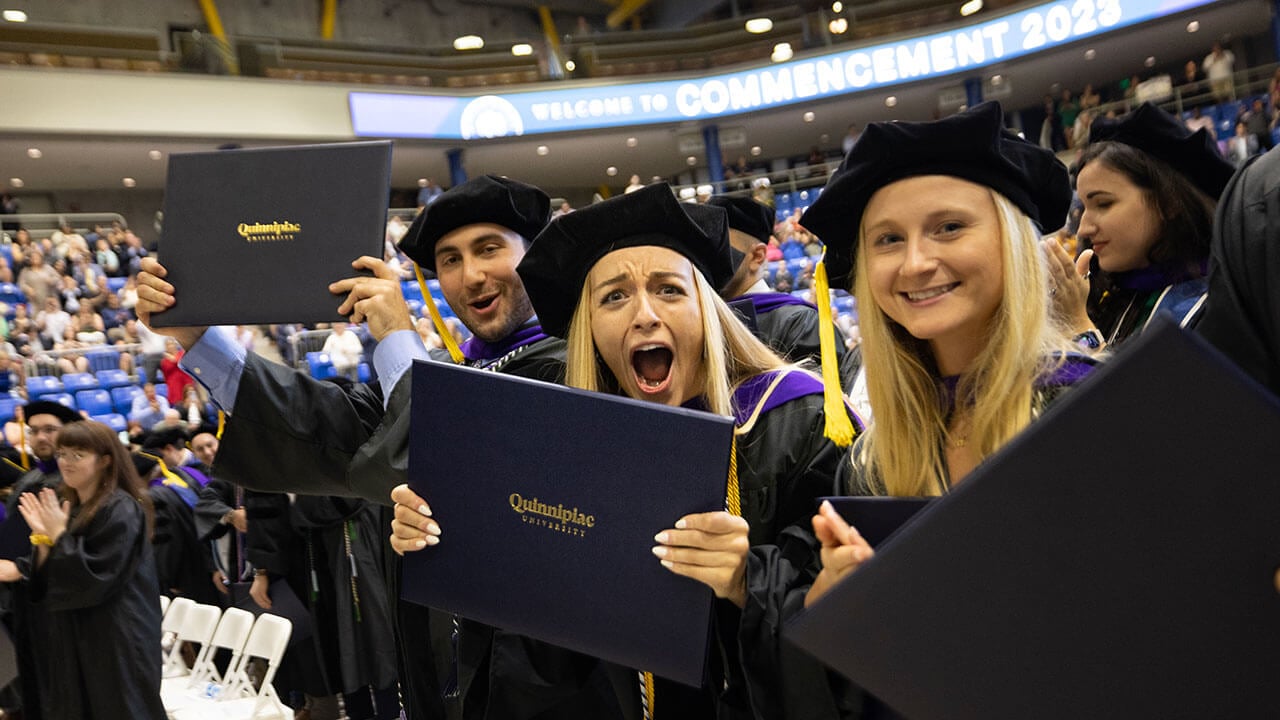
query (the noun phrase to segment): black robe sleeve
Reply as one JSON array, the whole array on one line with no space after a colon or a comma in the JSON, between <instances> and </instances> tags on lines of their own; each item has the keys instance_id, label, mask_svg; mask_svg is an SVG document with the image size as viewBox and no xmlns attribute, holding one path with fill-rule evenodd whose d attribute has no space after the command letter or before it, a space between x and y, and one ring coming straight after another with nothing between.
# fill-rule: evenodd
<instances>
[{"instance_id":1,"label":"black robe sleeve","mask_svg":"<svg viewBox=\"0 0 1280 720\"><path fill-rule=\"evenodd\" d=\"M48 611L74 610L96 606L119 591L120 587L131 579L142 554L141 544L145 541L145 518L141 506L124 502L111 502L103 506L82 533L64 532L50 552L46 562L35 574L33 599L44 604Z\"/></svg>"}]
</instances>

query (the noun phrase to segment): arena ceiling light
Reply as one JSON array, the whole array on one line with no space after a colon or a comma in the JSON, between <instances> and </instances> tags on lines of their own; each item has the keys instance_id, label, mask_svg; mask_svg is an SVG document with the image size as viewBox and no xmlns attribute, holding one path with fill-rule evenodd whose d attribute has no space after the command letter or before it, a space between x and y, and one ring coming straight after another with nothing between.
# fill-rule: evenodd
<instances>
[{"instance_id":1,"label":"arena ceiling light","mask_svg":"<svg viewBox=\"0 0 1280 720\"><path fill-rule=\"evenodd\" d=\"M147 153L149 158L154 161L160 161L163 157L163 153L158 150L151 150Z\"/></svg>"},{"instance_id":2,"label":"arena ceiling light","mask_svg":"<svg viewBox=\"0 0 1280 720\"><path fill-rule=\"evenodd\" d=\"M972 15L982 10L984 5L983 0L969 0L961 6L960 11L961 15L967 17Z\"/></svg>"},{"instance_id":3,"label":"arena ceiling light","mask_svg":"<svg viewBox=\"0 0 1280 720\"><path fill-rule=\"evenodd\" d=\"M830 33L837 35L844 34L848 29L848 20L842 17L831 20L828 25Z\"/></svg>"},{"instance_id":4,"label":"arena ceiling light","mask_svg":"<svg viewBox=\"0 0 1280 720\"><path fill-rule=\"evenodd\" d=\"M886 107L893 108L898 104L898 100L896 96L890 96L886 97L885 102Z\"/></svg>"},{"instance_id":5,"label":"arena ceiling light","mask_svg":"<svg viewBox=\"0 0 1280 720\"><path fill-rule=\"evenodd\" d=\"M812 123L815 119L815 114L811 111L806 111L802 116L802 120L806 123Z\"/></svg>"},{"instance_id":6,"label":"arena ceiling light","mask_svg":"<svg viewBox=\"0 0 1280 720\"><path fill-rule=\"evenodd\" d=\"M753 157L757 157L762 154L762 150L761 146L757 145L750 148L750 153Z\"/></svg>"},{"instance_id":7,"label":"arena ceiling light","mask_svg":"<svg viewBox=\"0 0 1280 720\"><path fill-rule=\"evenodd\" d=\"M520 43L512 46L511 50L512 56L527 56L532 55L533 51L532 45L525 43Z\"/></svg>"},{"instance_id":8,"label":"arena ceiling light","mask_svg":"<svg viewBox=\"0 0 1280 720\"><path fill-rule=\"evenodd\" d=\"M1085 51L1084 56L1084 60L1091 61L1095 59L1097 54L1096 49L1090 48Z\"/></svg>"},{"instance_id":9,"label":"arena ceiling light","mask_svg":"<svg viewBox=\"0 0 1280 720\"><path fill-rule=\"evenodd\" d=\"M790 43L784 42L776 44L772 52L771 59L774 62L784 62L790 60L793 56L793 51Z\"/></svg>"},{"instance_id":10,"label":"arena ceiling light","mask_svg":"<svg viewBox=\"0 0 1280 720\"><path fill-rule=\"evenodd\" d=\"M480 36L474 35L465 35L455 39L453 45L456 50L465 51L482 49L484 46L484 41Z\"/></svg>"},{"instance_id":11,"label":"arena ceiling light","mask_svg":"<svg viewBox=\"0 0 1280 720\"><path fill-rule=\"evenodd\" d=\"M636 147L638 144L638 139L635 137L627 137L625 141L626 146L632 148Z\"/></svg>"},{"instance_id":12,"label":"arena ceiling light","mask_svg":"<svg viewBox=\"0 0 1280 720\"><path fill-rule=\"evenodd\" d=\"M123 177L122 180L122 185L127 188L131 188L136 187L137 182L134 178L130 177Z\"/></svg>"},{"instance_id":13,"label":"arena ceiling light","mask_svg":"<svg viewBox=\"0 0 1280 720\"><path fill-rule=\"evenodd\" d=\"M749 33L760 34L769 32L773 27L773 23L771 19L766 17L760 18L753 18L746 21L745 28Z\"/></svg>"},{"instance_id":14,"label":"arena ceiling light","mask_svg":"<svg viewBox=\"0 0 1280 720\"><path fill-rule=\"evenodd\" d=\"M1189 33L1193 33L1197 32L1200 28L1200 24L1198 20L1193 20L1188 23L1185 30Z\"/></svg>"},{"instance_id":15,"label":"arena ceiling light","mask_svg":"<svg viewBox=\"0 0 1280 720\"><path fill-rule=\"evenodd\" d=\"M27 156L32 159L38 159L42 158L43 152L38 148L33 148L28 148L27 152Z\"/></svg>"},{"instance_id":16,"label":"arena ceiling light","mask_svg":"<svg viewBox=\"0 0 1280 720\"><path fill-rule=\"evenodd\" d=\"M24 11L18 10L3 10L3 19L8 22L23 23L28 20L28 16Z\"/></svg>"},{"instance_id":17,"label":"arena ceiling light","mask_svg":"<svg viewBox=\"0 0 1280 720\"><path fill-rule=\"evenodd\" d=\"M549 154L549 147L545 145L540 145L536 147L536 154L540 156L545 156Z\"/></svg>"},{"instance_id":18,"label":"arena ceiling light","mask_svg":"<svg viewBox=\"0 0 1280 720\"><path fill-rule=\"evenodd\" d=\"M14 177L9 179L9 185L13 188L18 189L24 187L25 183L23 179L18 177Z\"/></svg>"},{"instance_id":19,"label":"arena ceiling light","mask_svg":"<svg viewBox=\"0 0 1280 720\"><path fill-rule=\"evenodd\" d=\"M618 170L616 166L608 166L605 171L608 176L612 177L618 175Z\"/></svg>"},{"instance_id":20,"label":"arena ceiling light","mask_svg":"<svg viewBox=\"0 0 1280 720\"><path fill-rule=\"evenodd\" d=\"M840 0L836 0L831 7L832 12L838 14L842 12L844 8L843 4Z\"/></svg>"}]
</instances>

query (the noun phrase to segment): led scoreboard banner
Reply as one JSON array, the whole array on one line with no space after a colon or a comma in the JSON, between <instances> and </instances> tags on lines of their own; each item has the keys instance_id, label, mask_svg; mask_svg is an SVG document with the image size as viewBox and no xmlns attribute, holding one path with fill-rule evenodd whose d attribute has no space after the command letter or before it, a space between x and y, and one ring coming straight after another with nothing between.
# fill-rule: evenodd
<instances>
[{"instance_id":1,"label":"led scoreboard banner","mask_svg":"<svg viewBox=\"0 0 1280 720\"><path fill-rule=\"evenodd\" d=\"M352 92L349 97L353 130L359 137L450 139L478 139L715 118L955 73L1004 61L1196 7L1212 4L1215 0L1062 0L951 30L754 69L690 79L598 85L476 96L455 96Z\"/></svg>"}]
</instances>

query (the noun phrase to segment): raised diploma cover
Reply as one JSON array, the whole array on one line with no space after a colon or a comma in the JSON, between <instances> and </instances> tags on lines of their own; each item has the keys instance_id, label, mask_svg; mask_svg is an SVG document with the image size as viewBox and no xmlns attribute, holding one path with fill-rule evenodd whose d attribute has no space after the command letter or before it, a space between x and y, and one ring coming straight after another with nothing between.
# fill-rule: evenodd
<instances>
[{"instance_id":1,"label":"raised diploma cover","mask_svg":"<svg viewBox=\"0 0 1280 720\"><path fill-rule=\"evenodd\" d=\"M441 544L405 555L402 582L405 599L696 687L703 683L714 593L706 585L669 572L652 553L655 535L686 514L723 510L733 429L730 418L440 363L419 361L413 366L409 468L409 485L428 502L443 531Z\"/></svg>"},{"instance_id":2,"label":"raised diploma cover","mask_svg":"<svg viewBox=\"0 0 1280 720\"><path fill-rule=\"evenodd\" d=\"M784 635L910 719L1280 718L1280 596L1273 577L1280 564L1280 402L1206 343L1159 317L1147 330L943 498L922 513L882 550L787 627Z\"/></svg>"},{"instance_id":3,"label":"raised diploma cover","mask_svg":"<svg viewBox=\"0 0 1280 720\"><path fill-rule=\"evenodd\" d=\"M873 548L877 548L904 526L909 524L915 516L932 502L932 498L865 496L834 496L821 498L819 502L827 500L845 521L852 525Z\"/></svg>"},{"instance_id":4,"label":"raised diploma cover","mask_svg":"<svg viewBox=\"0 0 1280 720\"><path fill-rule=\"evenodd\" d=\"M391 142L381 141L175 154L169 158L164 205L164 221L158 256L176 290L177 301L172 308L151 317L155 327L328 322L344 320L336 311L343 298L329 293L328 284L356 274L350 263L362 254L382 258L388 208Z\"/></svg>"}]
</instances>

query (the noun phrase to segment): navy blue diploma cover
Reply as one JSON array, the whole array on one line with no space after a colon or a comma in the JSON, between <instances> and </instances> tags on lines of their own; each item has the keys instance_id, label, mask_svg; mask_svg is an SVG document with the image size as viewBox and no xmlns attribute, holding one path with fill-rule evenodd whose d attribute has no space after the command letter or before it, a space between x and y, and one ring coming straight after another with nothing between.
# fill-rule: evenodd
<instances>
[{"instance_id":1,"label":"navy blue diploma cover","mask_svg":"<svg viewBox=\"0 0 1280 720\"><path fill-rule=\"evenodd\" d=\"M391 142L382 141L176 154L169 158L159 259L169 273L166 279L176 288L175 306L151 317L154 326L331 322L344 319L336 311L343 299L328 292L328 284L356 274L350 263L362 254L382 258L388 208Z\"/></svg>"},{"instance_id":2,"label":"navy blue diploma cover","mask_svg":"<svg viewBox=\"0 0 1280 720\"><path fill-rule=\"evenodd\" d=\"M655 535L686 514L723 510L733 429L731 418L434 362L413 364L409 483L428 503L443 532L440 545L405 555L402 585L405 599L696 687L703 683L714 593L707 586L669 572L651 552Z\"/></svg>"},{"instance_id":3,"label":"navy blue diploma cover","mask_svg":"<svg viewBox=\"0 0 1280 720\"><path fill-rule=\"evenodd\" d=\"M912 720L999 718L1280 718L1280 595L1272 577L1280 564L1279 401L1202 340L1159 318L1139 337L916 519L871 559L785 628L785 636Z\"/></svg>"}]
</instances>

